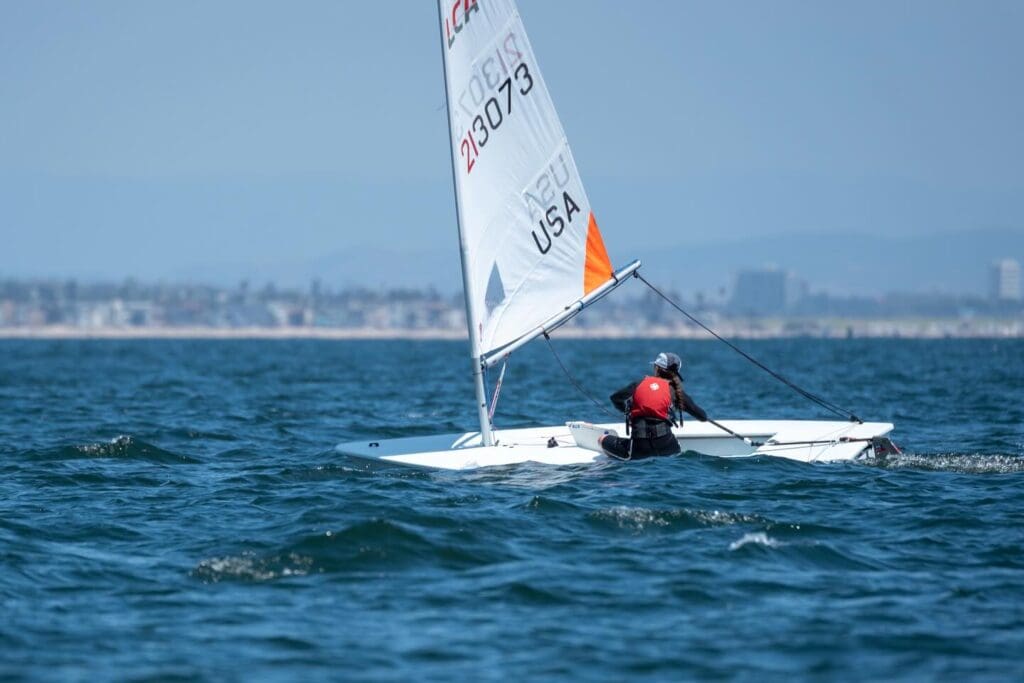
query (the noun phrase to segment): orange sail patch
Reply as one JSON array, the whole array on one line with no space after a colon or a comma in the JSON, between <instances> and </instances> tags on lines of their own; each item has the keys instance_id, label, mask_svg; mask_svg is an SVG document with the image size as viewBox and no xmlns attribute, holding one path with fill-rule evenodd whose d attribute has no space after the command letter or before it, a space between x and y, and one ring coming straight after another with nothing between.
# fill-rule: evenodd
<instances>
[{"instance_id":1,"label":"orange sail patch","mask_svg":"<svg viewBox=\"0 0 1024 683\"><path fill-rule=\"evenodd\" d=\"M588 294L601 285L611 279L613 271L610 261L593 213L590 212L586 245L584 276L584 294Z\"/></svg>"}]
</instances>

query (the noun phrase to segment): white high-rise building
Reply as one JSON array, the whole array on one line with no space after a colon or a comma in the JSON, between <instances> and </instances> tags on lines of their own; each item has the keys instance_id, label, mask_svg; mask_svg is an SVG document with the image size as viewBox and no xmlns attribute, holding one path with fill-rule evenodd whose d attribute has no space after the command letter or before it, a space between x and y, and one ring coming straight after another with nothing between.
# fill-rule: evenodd
<instances>
[{"instance_id":1,"label":"white high-rise building","mask_svg":"<svg viewBox=\"0 0 1024 683\"><path fill-rule=\"evenodd\" d=\"M1015 259L1003 259L993 263L991 268L990 295L993 300L1016 301L1021 300L1020 273L1020 265Z\"/></svg>"}]
</instances>

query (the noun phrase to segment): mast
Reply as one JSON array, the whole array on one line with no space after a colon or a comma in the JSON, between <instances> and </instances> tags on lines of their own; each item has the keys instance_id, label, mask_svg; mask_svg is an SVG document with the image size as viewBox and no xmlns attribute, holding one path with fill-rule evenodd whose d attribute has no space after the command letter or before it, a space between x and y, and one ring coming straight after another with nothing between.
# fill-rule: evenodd
<instances>
[{"instance_id":1,"label":"mast","mask_svg":"<svg viewBox=\"0 0 1024 683\"><path fill-rule=\"evenodd\" d=\"M484 368L480 345L478 327L478 319L475 313L472 279L469 273L468 247L462 226L462 209L459 184L456 169L456 163L450 107L450 96L447 69L447 54L445 50L444 21L445 11L443 5L444 0L438 0L439 18L438 24L445 88L446 119L448 132L450 157L460 248L460 259L466 309L466 314L473 369L475 393L482 443L485 447L494 445L484 383Z\"/></svg>"}]
</instances>

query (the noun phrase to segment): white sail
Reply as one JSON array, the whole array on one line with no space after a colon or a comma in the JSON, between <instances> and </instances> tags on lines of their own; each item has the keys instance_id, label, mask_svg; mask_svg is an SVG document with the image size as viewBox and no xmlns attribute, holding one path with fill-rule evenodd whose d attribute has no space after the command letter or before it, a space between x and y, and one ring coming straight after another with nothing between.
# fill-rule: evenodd
<instances>
[{"instance_id":1,"label":"white sail","mask_svg":"<svg viewBox=\"0 0 1024 683\"><path fill-rule=\"evenodd\" d=\"M569 147L513 0L439 0L457 200L460 219L468 315L478 346L473 352L483 355L506 346L612 278L612 268Z\"/></svg>"}]
</instances>

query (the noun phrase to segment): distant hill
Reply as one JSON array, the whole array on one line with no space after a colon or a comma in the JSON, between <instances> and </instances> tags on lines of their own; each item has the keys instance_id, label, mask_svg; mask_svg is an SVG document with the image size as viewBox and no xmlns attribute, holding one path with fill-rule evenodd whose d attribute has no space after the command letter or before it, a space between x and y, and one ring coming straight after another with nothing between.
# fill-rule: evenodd
<instances>
[{"instance_id":1,"label":"distant hill","mask_svg":"<svg viewBox=\"0 0 1024 683\"><path fill-rule=\"evenodd\" d=\"M906 237L848 234L842 235L792 234L738 241L713 242L657 248L642 244L635 252L613 252L616 263L623 264L636 257L644 261L644 272L654 281L689 294L699 289L712 294L721 288L731 288L737 270L774 265L793 272L813 289L839 294L879 294L891 291L938 291L954 293L985 294L989 265L994 259L1012 257L1024 262L1024 230L982 230ZM409 288L435 287L443 293L456 292L462 287L456 236L452 233L428 248L411 250L398 245L391 247L351 247L297 263L241 264L214 264L177 273L178 277L230 284L246 278L255 284L273 280L276 284L305 287L315 277L330 287Z\"/></svg>"},{"instance_id":2,"label":"distant hill","mask_svg":"<svg viewBox=\"0 0 1024 683\"><path fill-rule=\"evenodd\" d=\"M986 294L989 265L997 258L1016 258L1024 263L1024 233L1024 229L967 231L926 236L890 237L871 235L786 235L735 242L710 243L673 247L639 254L650 277L686 292L701 289L709 291L732 285L736 270L774 265L793 272L816 290L824 289L837 294L877 294L892 291L939 291L953 293Z\"/></svg>"}]
</instances>

